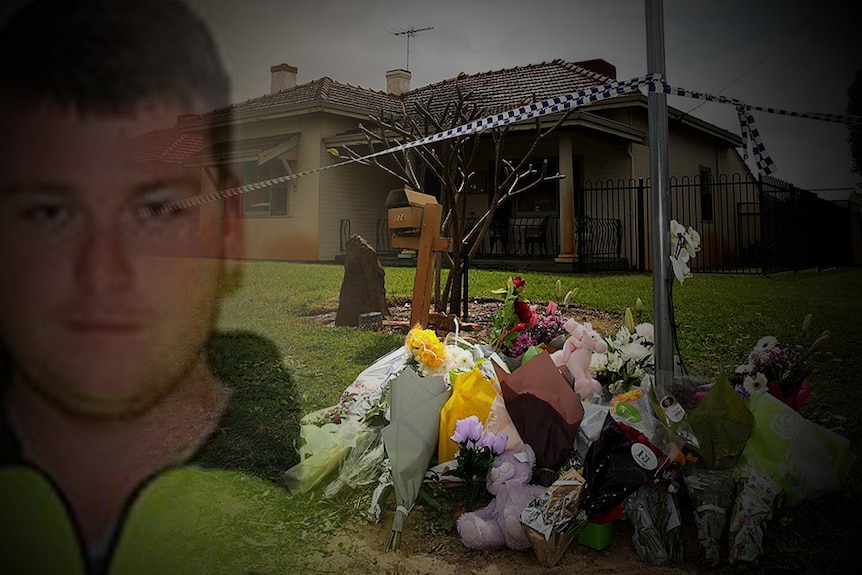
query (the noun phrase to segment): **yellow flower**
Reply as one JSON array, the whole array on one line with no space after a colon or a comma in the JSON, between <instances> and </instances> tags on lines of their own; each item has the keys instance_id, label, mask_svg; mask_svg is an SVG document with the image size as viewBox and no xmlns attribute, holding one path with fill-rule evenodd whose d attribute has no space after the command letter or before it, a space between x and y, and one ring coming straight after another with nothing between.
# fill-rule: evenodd
<instances>
[{"instance_id":1,"label":"yellow flower","mask_svg":"<svg viewBox=\"0 0 862 575\"><path fill-rule=\"evenodd\" d=\"M443 361L445 357L444 345L439 339L434 331L430 329L421 329L419 324L416 324L407 335L406 342L407 347L420 363L430 368L438 367Z\"/></svg>"},{"instance_id":2,"label":"yellow flower","mask_svg":"<svg viewBox=\"0 0 862 575\"><path fill-rule=\"evenodd\" d=\"M630 402L634 401L642 396L643 392L642 388L638 387L632 387L628 392L622 393L616 395L611 398L611 408L615 405L620 402Z\"/></svg>"}]
</instances>

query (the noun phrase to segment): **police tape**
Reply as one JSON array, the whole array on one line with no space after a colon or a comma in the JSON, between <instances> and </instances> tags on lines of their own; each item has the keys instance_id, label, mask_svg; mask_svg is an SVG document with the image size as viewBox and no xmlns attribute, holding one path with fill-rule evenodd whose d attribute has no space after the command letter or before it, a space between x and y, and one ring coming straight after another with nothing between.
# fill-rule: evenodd
<instances>
[{"instance_id":1,"label":"police tape","mask_svg":"<svg viewBox=\"0 0 862 575\"><path fill-rule=\"evenodd\" d=\"M159 209L159 213L184 209L235 196L294 180L331 169L353 164L362 164L386 155L459 137L463 137L545 116L557 114L576 108L588 106L615 97L637 92L646 87L649 93L657 93L731 105L735 107L738 115L743 143L743 155L747 160L750 141L756 165L761 174L768 175L776 171L776 167L763 144L752 113L756 111L786 116L857 125L862 125L862 116L791 111L775 108L750 105L738 99L680 88L669 85L661 74L648 75L598 86L587 87L572 93L545 99L471 121L465 124L363 156L350 157L339 162L263 181L199 195L165 204ZM148 217L154 215L150 209L139 209L128 217Z\"/></svg>"}]
</instances>

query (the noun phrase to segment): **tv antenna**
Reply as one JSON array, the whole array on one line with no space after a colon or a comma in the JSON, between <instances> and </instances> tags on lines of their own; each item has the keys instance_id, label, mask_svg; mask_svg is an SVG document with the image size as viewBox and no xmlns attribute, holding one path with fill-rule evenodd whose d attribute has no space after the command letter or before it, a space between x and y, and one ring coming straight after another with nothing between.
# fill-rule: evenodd
<instances>
[{"instance_id":1,"label":"tv antenna","mask_svg":"<svg viewBox=\"0 0 862 575\"><path fill-rule=\"evenodd\" d=\"M409 54L410 38L415 37L416 33L433 29L433 27L417 28L412 26L406 29L395 31L391 33L397 36L405 35L407 38L407 56L406 69L409 70Z\"/></svg>"}]
</instances>

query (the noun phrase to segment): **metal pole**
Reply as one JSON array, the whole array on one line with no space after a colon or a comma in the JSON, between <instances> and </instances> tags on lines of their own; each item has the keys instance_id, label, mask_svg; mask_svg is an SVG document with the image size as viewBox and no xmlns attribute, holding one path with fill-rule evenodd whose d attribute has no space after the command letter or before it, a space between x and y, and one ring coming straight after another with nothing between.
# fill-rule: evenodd
<instances>
[{"instance_id":1,"label":"metal pole","mask_svg":"<svg viewBox=\"0 0 862 575\"><path fill-rule=\"evenodd\" d=\"M651 91L648 96L648 113L652 210L652 226L653 294L655 339L656 385L667 386L672 380L674 369L669 290L670 264L668 257L670 252L670 231L671 207L668 150L668 127L666 94ZM666 74L663 17L663 0L646 0L647 73Z\"/></svg>"}]
</instances>

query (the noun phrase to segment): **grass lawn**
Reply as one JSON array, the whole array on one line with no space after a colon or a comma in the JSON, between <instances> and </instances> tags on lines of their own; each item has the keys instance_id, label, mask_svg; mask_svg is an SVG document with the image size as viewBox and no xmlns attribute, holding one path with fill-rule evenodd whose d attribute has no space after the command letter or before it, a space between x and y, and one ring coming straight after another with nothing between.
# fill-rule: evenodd
<instances>
[{"instance_id":1,"label":"grass lawn","mask_svg":"<svg viewBox=\"0 0 862 575\"><path fill-rule=\"evenodd\" d=\"M832 337L825 351L817 358L812 407L824 406L844 416L862 412L862 394L856 393L856 363L862 344L862 297L862 269L845 269L777 274L771 277L698 274L673 289L682 354L691 373L710 379L722 368L739 364L762 335L774 335L781 341L795 341L804 316L810 312L814 317L812 331L830 330ZM300 410L303 414L335 403L346 386L365 367L402 341L400 337L348 328L333 328L316 325L311 315L337 309L343 267L335 265L273 262L245 262L243 288L226 302L220 326L226 330L246 330L271 340L295 374ZM557 300L557 280L561 283L563 293L574 288L573 304L620 315L640 297L648 308L644 320L650 320L652 281L650 274L549 274L521 273L527 283L527 296L536 303ZM413 268L390 268L386 270L387 297L392 304L408 301L412 292ZM484 270L471 270L470 295L475 298L495 298L492 290L504 284L508 272Z\"/></svg>"}]
</instances>

